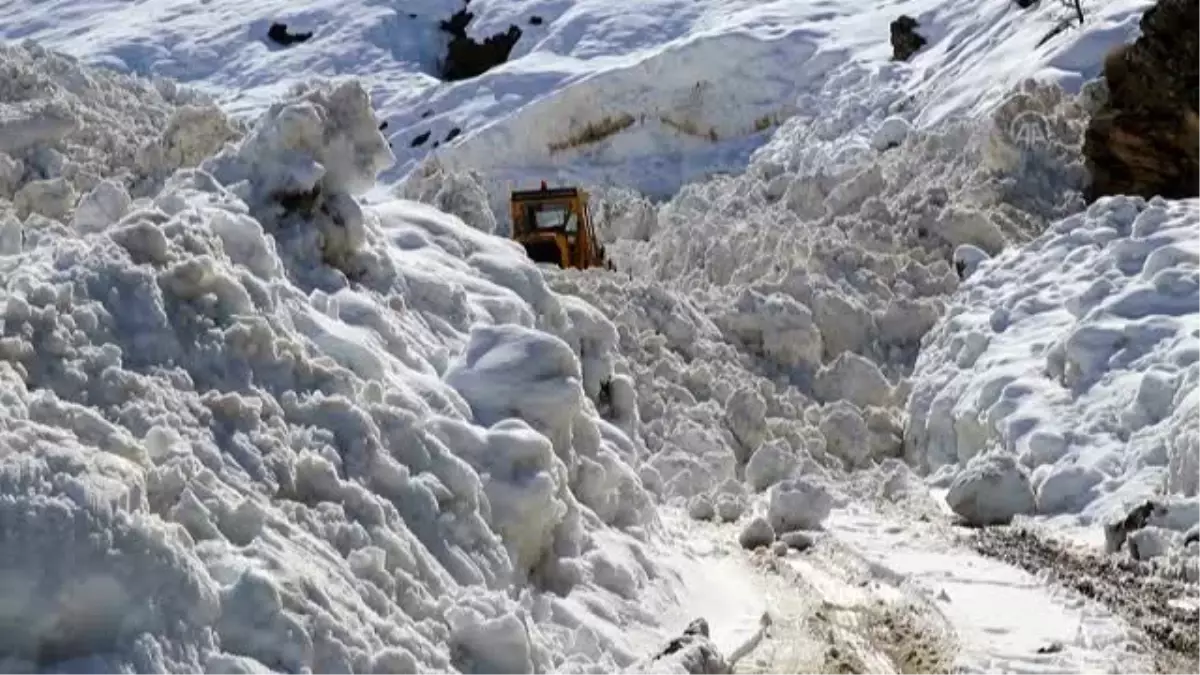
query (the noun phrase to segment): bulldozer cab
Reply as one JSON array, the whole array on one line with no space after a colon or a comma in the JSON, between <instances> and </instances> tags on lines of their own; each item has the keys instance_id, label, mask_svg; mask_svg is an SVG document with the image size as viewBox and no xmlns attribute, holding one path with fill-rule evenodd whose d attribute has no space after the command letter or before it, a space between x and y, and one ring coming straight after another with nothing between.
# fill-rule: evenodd
<instances>
[{"instance_id":1,"label":"bulldozer cab","mask_svg":"<svg viewBox=\"0 0 1200 675\"><path fill-rule=\"evenodd\" d=\"M513 191L510 200L511 230L513 239L522 244L529 258L535 262L555 264L562 268L586 269L605 265L603 247L597 242L588 207L588 196L586 192L575 187L549 188L544 181L539 190Z\"/></svg>"}]
</instances>

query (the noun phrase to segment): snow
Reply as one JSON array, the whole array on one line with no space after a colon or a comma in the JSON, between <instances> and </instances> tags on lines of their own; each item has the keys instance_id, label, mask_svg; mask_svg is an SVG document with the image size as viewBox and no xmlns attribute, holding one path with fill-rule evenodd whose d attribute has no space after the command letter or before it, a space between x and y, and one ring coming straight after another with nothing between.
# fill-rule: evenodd
<instances>
[{"instance_id":1,"label":"snow","mask_svg":"<svg viewBox=\"0 0 1200 675\"><path fill-rule=\"evenodd\" d=\"M802 478L797 478L780 482L773 486L768 495L768 516L770 524L776 532L786 532L801 529L819 529L822 522L829 514L833 504L832 497L823 486Z\"/></svg>"},{"instance_id":2,"label":"snow","mask_svg":"<svg viewBox=\"0 0 1200 675\"><path fill-rule=\"evenodd\" d=\"M993 453L978 455L972 458L953 480L946 497L947 505L969 524L978 525L1008 524L1015 516L1029 514L1034 511L1035 499L1028 477L1023 469L1011 455ZM1043 502L1039 499L1038 506L1044 506Z\"/></svg>"},{"instance_id":3,"label":"snow","mask_svg":"<svg viewBox=\"0 0 1200 675\"><path fill-rule=\"evenodd\" d=\"M758 516L748 521L742 528L739 538L739 542L744 548L751 549L771 545L775 540L775 530L765 517Z\"/></svg>"},{"instance_id":4,"label":"snow","mask_svg":"<svg viewBox=\"0 0 1200 675\"><path fill-rule=\"evenodd\" d=\"M127 72L195 84L216 97L227 110L247 118L261 113L292 86L312 76L360 78L371 93L399 157L387 180L402 178L431 156L452 168L477 170L489 176L494 200L507 186L541 178L623 184L665 197L686 182L715 172L738 170L789 116L820 111L825 83L837 83L849 106L866 108L883 131L864 130L864 139L897 140L905 123L928 128L962 113L981 115L995 108L1003 94L1029 76L1075 90L1098 73L1103 52L1137 34L1137 20L1150 0L1109 0L1090 3L1087 30L1068 30L1039 45L1062 14L1052 2L1023 10L1006 0L969 3L909 0L883 5L862 0L815 3L738 1L472 0L467 34L478 39L518 26L522 32L508 63L470 80L443 83L435 76L448 38L437 25L466 4L459 0L424 0L397 8L365 0L313 0L304 4L267 0L248 10L235 0L119 2L19 2L10 3L0 39L33 39L91 62ZM915 17L930 44L907 65L889 64L888 23L903 13ZM315 31L311 41L285 48L266 41L266 27L279 20L295 31ZM889 114L888 107L905 99L920 100L920 107ZM414 139L428 132L431 140L413 147ZM875 88L869 99L851 92Z\"/></svg>"},{"instance_id":5,"label":"snow","mask_svg":"<svg viewBox=\"0 0 1200 675\"><path fill-rule=\"evenodd\" d=\"M138 81L92 71L37 49L5 47L5 65L38 85L23 94L72 112L71 132L16 157L28 167L4 195L18 197L41 180L87 191L77 207L43 189L36 199L0 201L5 224L0 352L0 527L4 538L0 644L7 668L63 667L102 670L422 669L545 670L560 662L582 628L548 614L546 596L578 586L619 609L650 579L595 549L591 533L655 525L649 498L630 465L637 448L623 432L601 420L585 390L607 376L615 330L595 311L553 293L518 249L425 206L402 201L366 208L354 199L391 157L363 90L353 82L301 87L275 105L236 143L211 142L212 157L167 175L166 163L137 164L149 149L190 147L209 142L189 135L231 125L180 126L179 105ZM633 662L612 639L599 639L591 663ZM81 82L72 93L58 82Z\"/></svg>"},{"instance_id":6,"label":"snow","mask_svg":"<svg viewBox=\"0 0 1200 675\"><path fill-rule=\"evenodd\" d=\"M17 2L7 5L0 39L33 38L82 62L32 46L0 44L0 536L16 543L0 556L0 667L5 669L608 672L637 667L697 616L712 622L711 644L769 671L830 670L825 641L850 651L859 670L1117 669L1145 664L1124 652L1124 623L915 523L917 514L939 524L949 501L978 522L1029 517L1092 534L1149 496L1171 505L1127 537L1131 553L1172 560L1198 520L1196 203L1116 197L1085 206L1080 142L1103 88L1092 83L1107 48L1131 39L1148 0L1093 1L1086 24L1038 44L1059 18L1055 2L1022 10L1009 0L864 2L471 0L470 36L521 26L511 61L469 81L436 79L446 37L437 28L462 2L425 0L397 8L367 0L291 2ZM538 269L505 238L507 189L541 180L584 183L617 272ZM870 628L880 611L929 638L929 662L902 664ZM916 17L929 44L907 63L889 62L888 23L903 13ZM737 534L764 524L794 551L741 551ZM261 37L276 19L314 39L285 49ZM1069 645L1063 655L1029 655L1054 640ZM835 620L808 618L825 601ZM84 63L160 79L126 78Z\"/></svg>"},{"instance_id":7,"label":"snow","mask_svg":"<svg viewBox=\"0 0 1200 675\"><path fill-rule=\"evenodd\" d=\"M906 433L913 461L932 470L947 464L965 465L978 454L995 451L1016 459L1031 475L1038 513L1080 518L1083 524L1099 522L1152 496L1165 493L1195 496L1198 446L1195 442L1198 320L1197 271L1200 253L1195 234L1200 208L1196 200L1174 202L1120 197L1099 200L1086 211L1055 223L1042 237L984 263L951 298L945 317L929 334L916 365Z\"/></svg>"},{"instance_id":8,"label":"snow","mask_svg":"<svg viewBox=\"0 0 1200 675\"><path fill-rule=\"evenodd\" d=\"M1104 672L1150 667L1144 656L1137 655L1136 638L1112 613L1072 593L1048 588L1048 581L978 554L949 546L934 526L901 521L860 508L835 511L828 524L839 546L847 547L850 560L844 567L868 566L873 583L886 588L902 589L933 604L946 623L954 627L957 652L954 664L965 672Z\"/></svg>"}]
</instances>

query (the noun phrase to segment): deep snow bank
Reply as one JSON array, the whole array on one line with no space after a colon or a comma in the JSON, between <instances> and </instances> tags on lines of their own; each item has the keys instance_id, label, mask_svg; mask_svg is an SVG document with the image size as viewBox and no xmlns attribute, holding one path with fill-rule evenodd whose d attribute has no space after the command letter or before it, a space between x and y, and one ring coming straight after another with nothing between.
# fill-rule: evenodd
<instances>
[{"instance_id":1,"label":"deep snow bank","mask_svg":"<svg viewBox=\"0 0 1200 675\"><path fill-rule=\"evenodd\" d=\"M808 28L796 28L767 39L752 34L719 33L668 46L632 65L610 68L584 77L528 103L510 116L471 132L463 142L451 144L435 154L437 162L453 170L475 170L486 176L489 184L515 190L540 176L557 182L627 185L649 195L668 196L686 183L710 174L743 168L752 149L764 142L767 132L792 115L797 85L819 80L830 66L846 58L837 51L818 55L819 43ZM795 64L787 70L778 69L777 64Z\"/></svg>"},{"instance_id":2,"label":"deep snow bank","mask_svg":"<svg viewBox=\"0 0 1200 675\"><path fill-rule=\"evenodd\" d=\"M758 152L746 173L690 185L661 206L618 192L602 193L596 207L619 274L551 273L553 287L597 304L616 324L622 356L616 371L635 388L640 432L650 452L640 470L645 484L667 500L690 500L694 515L735 521L757 502L754 493L799 475L837 489L840 473L902 456L903 407L921 338L938 321L944 301L960 283L954 262L966 251L999 251L1009 244L1029 240L1053 218L1078 208L1082 177L1078 150L1091 98L1066 95L1060 88L1029 83L1010 93L990 118L898 133L874 104L892 95L865 77L852 85L831 81ZM1020 142L1022 124L1051 131L1036 147Z\"/></svg>"},{"instance_id":3,"label":"deep snow bank","mask_svg":"<svg viewBox=\"0 0 1200 675\"><path fill-rule=\"evenodd\" d=\"M634 552L615 559L591 538L607 524L652 525L647 494L630 468L639 446L598 416L593 398L611 374L615 330L594 308L555 296L518 249L425 206L401 201L363 209L353 197L390 158L365 92L356 84L305 86L270 108L244 138L150 190L135 157L143 140L184 165L215 124L175 124L168 101L142 83L94 72L38 49L4 48L0 62L18 81L39 84L0 105L29 101L64 111L61 134L41 137L30 162L0 152L0 165L22 167L11 192L0 193L0 541L0 651L5 669L347 671L612 669L635 658L595 629L584 604L568 605L554 594L576 589L613 624L650 575ZM59 182L86 196L20 200L39 180Z\"/></svg>"},{"instance_id":4,"label":"deep snow bank","mask_svg":"<svg viewBox=\"0 0 1200 675\"><path fill-rule=\"evenodd\" d=\"M1156 494L1196 497L1200 447L1197 441L1200 316L1198 286L1200 205L1194 200L1172 202L1120 197L1101 199L1085 211L1058 222L1037 239L983 264L952 297L945 316L926 338L913 377L905 444L911 460L931 471L964 465L976 455L996 451L1013 454L1030 474L1038 514L1080 514L1085 524L1124 513L1124 509ZM1180 523L1184 531L1200 518L1194 503L1192 523Z\"/></svg>"},{"instance_id":5,"label":"deep snow bank","mask_svg":"<svg viewBox=\"0 0 1200 675\"><path fill-rule=\"evenodd\" d=\"M73 59L32 44L21 47L0 45L0 154L0 197L9 201L19 218L34 212L61 219L74 209L78 197L94 189L104 179L119 180L133 197L151 195L176 168L194 165L240 134L240 127L226 118L206 97L168 81L151 82L121 77L103 70L82 70ZM84 230L91 226L94 213L112 199L121 200L112 189L104 187L75 214Z\"/></svg>"}]
</instances>

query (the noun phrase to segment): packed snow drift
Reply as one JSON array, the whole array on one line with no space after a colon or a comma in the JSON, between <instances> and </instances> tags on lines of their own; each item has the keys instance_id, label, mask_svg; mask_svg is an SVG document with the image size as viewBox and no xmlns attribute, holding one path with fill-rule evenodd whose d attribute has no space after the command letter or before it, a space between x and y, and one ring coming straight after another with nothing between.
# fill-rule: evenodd
<instances>
[{"instance_id":1,"label":"packed snow drift","mask_svg":"<svg viewBox=\"0 0 1200 675\"><path fill-rule=\"evenodd\" d=\"M914 463L934 472L947 465L992 463L989 452L1019 459L1004 471L1011 477L1000 499L1021 501L995 517L1005 522L1017 514L1079 513L1085 524L1103 521L1148 498L1167 493L1192 499L1173 526L1179 539L1200 520L1196 505L1198 466L1197 415L1200 348L1200 245L1195 234L1200 212L1197 202L1110 198L1057 223L1036 240L982 264L953 297L945 317L927 338L914 375L915 386L908 404L908 437Z\"/></svg>"},{"instance_id":2,"label":"packed snow drift","mask_svg":"<svg viewBox=\"0 0 1200 675\"><path fill-rule=\"evenodd\" d=\"M1035 523L1123 549L1195 602L1199 546L1197 202L1115 197L1084 203L1083 132L1107 90L1098 75L1105 50L1133 38L1148 0L1089 2L1086 24L1061 30L1057 3L832 0L825 2L518 0L245 3L152 1L139 4L9 3L0 37L45 43L0 45L0 542L0 670L577 672L694 670L1147 669L1140 624L964 548L951 517L976 525ZM505 236L507 189L542 179L583 184L617 272L539 269ZM460 13L472 41L521 28L511 51L476 78L445 78L448 35ZM892 61L887 27L902 13L913 17L926 43L908 62ZM270 39L273 22L308 38ZM1059 620L1025 625L1013 617L1034 613Z\"/></svg>"},{"instance_id":3,"label":"packed snow drift","mask_svg":"<svg viewBox=\"0 0 1200 675\"><path fill-rule=\"evenodd\" d=\"M596 645L587 658L614 668L632 659L546 593L587 586L619 608L648 576L637 560L594 548L591 531L654 525L652 504L632 468L638 449L625 433L600 419L590 396L611 374L615 330L593 307L553 293L515 245L477 233L452 217L413 202L361 208L354 197L391 158L364 91L355 83L302 88L268 110L245 135L142 83L81 67L42 49L2 47L3 67L24 87L4 90L5 101L62 111L60 127L29 149L9 141L2 206L0 382L0 568L3 572L0 643L5 669L410 671L416 669L521 672L559 668L570 643L587 639ZM201 145L214 154L206 159L189 153Z\"/></svg>"}]
</instances>

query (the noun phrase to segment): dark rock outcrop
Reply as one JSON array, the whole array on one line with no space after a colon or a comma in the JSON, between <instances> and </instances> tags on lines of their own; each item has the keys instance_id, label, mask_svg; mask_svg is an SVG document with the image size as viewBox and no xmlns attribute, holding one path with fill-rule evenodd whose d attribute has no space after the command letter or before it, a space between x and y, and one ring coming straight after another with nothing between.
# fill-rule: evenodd
<instances>
[{"instance_id":1,"label":"dark rock outcrop","mask_svg":"<svg viewBox=\"0 0 1200 675\"><path fill-rule=\"evenodd\" d=\"M1106 544L1106 552L1113 553L1121 549L1125 543L1129 534L1146 526L1150 518L1161 507L1152 500L1148 500L1129 510L1123 518L1113 520L1105 525L1104 529Z\"/></svg>"},{"instance_id":2,"label":"dark rock outcrop","mask_svg":"<svg viewBox=\"0 0 1200 675\"><path fill-rule=\"evenodd\" d=\"M278 44L284 46L289 46L293 44L302 43L308 40L313 36L313 32L297 33L290 33L287 28L286 24L280 23L272 23L267 32L267 37Z\"/></svg>"},{"instance_id":3,"label":"dark rock outcrop","mask_svg":"<svg viewBox=\"0 0 1200 675\"><path fill-rule=\"evenodd\" d=\"M509 55L522 34L522 29L512 25L504 32L485 38L483 42L478 42L466 35L466 28L475 15L464 8L440 23L440 29L451 36L446 55L441 64L440 75L443 80L452 81L467 79L480 75L494 67L507 61Z\"/></svg>"},{"instance_id":4,"label":"dark rock outcrop","mask_svg":"<svg viewBox=\"0 0 1200 675\"><path fill-rule=\"evenodd\" d=\"M906 15L902 15L890 24L890 38L893 49L893 60L906 61L926 44L926 39L914 31L919 25L916 20Z\"/></svg>"},{"instance_id":5,"label":"dark rock outcrop","mask_svg":"<svg viewBox=\"0 0 1200 675\"><path fill-rule=\"evenodd\" d=\"M1149 197L1184 198L1200 195L1200 162L1197 155L1200 136L1197 113L1200 108L1200 70L1195 57L1200 46L1197 24L1200 19L1200 0L1160 0L1141 17L1141 36L1133 43L1114 50L1105 61L1104 74L1110 97L1088 124L1083 150L1092 180L1084 196L1090 201L1106 195L1125 194Z\"/></svg>"},{"instance_id":6,"label":"dark rock outcrop","mask_svg":"<svg viewBox=\"0 0 1200 675\"><path fill-rule=\"evenodd\" d=\"M634 672L653 672L657 670L665 670L662 665L654 665L664 660L673 661L689 673L709 674L728 673L730 670L724 658L711 641L709 627L705 619L699 618L690 623L680 636L669 641L665 647L647 661L634 668Z\"/></svg>"}]
</instances>

